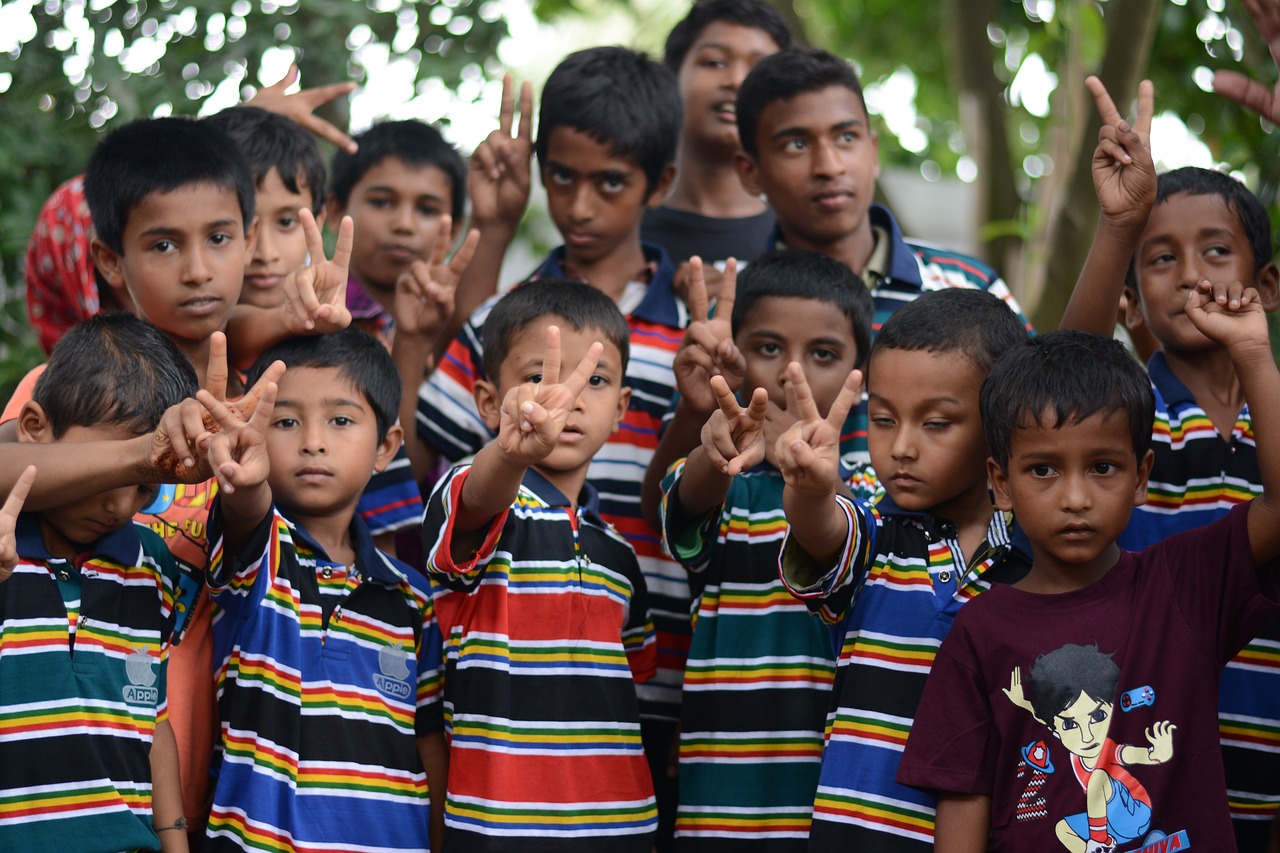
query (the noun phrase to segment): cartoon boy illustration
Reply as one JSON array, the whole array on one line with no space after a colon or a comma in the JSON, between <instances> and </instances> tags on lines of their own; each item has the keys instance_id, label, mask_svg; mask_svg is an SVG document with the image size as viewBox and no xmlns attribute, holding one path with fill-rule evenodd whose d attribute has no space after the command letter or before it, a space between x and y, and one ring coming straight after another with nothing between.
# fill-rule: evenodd
<instances>
[{"instance_id":1,"label":"cartoon boy illustration","mask_svg":"<svg viewBox=\"0 0 1280 853\"><path fill-rule=\"evenodd\" d=\"M1169 760L1173 753L1172 735L1177 726L1168 721L1157 722L1145 731L1149 746L1119 745L1107 737L1119 678L1119 668L1109 654L1100 653L1096 644L1087 646L1070 644L1038 657L1031 670L1029 700L1024 692L1020 667L1014 668L1006 695L1014 705L1031 713L1071 754L1071 766L1086 795L1086 811L1062 819L1055 828L1057 836L1069 853L1111 853L1120 845L1145 835L1151 824L1151 800L1146 790L1124 767L1135 765L1157 765Z\"/></svg>"}]
</instances>

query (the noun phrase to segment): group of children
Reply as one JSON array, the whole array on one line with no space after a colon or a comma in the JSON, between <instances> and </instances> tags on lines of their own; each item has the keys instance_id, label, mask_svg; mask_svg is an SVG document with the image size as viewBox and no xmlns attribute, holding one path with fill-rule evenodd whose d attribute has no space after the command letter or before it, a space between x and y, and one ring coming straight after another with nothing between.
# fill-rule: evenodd
<instances>
[{"instance_id":1,"label":"group of children","mask_svg":"<svg viewBox=\"0 0 1280 853\"><path fill-rule=\"evenodd\" d=\"M0 421L0 850L619 851L681 850L1088 851L1280 849L1280 384L1265 319L1280 301L1266 209L1234 178L1197 168L1156 176L1148 148L1153 96L1144 84L1132 127L1091 79L1103 125L1093 169L1103 220L1060 330L1035 336L997 272L973 258L910 241L875 195L878 149L856 74L844 59L791 44L784 21L762 0L705 0L670 33L663 65L619 46L588 49L565 58L542 87L535 138L531 89L506 80L499 125L467 163L429 125L378 123L324 165L314 140L285 114L245 105L206 119L142 119L106 134L70 194L83 190L92 224L93 282L66 280L128 310L88 318L64 333ZM563 245L523 282L499 295L499 263L527 203L534 154ZM1129 323L1159 341L1146 372L1111 335L1123 294ZM1264 33L1280 8L1246 3ZM298 117L287 97L266 105Z\"/></svg>"}]
</instances>

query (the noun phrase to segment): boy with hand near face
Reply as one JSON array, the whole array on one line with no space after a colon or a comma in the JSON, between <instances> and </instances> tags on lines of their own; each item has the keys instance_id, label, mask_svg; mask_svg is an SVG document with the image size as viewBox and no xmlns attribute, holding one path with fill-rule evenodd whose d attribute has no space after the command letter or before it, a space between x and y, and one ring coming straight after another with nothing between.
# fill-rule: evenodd
<instances>
[{"instance_id":1,"label":"boy with hand near face","mask_svg":"<svg viewBox=\"0 0 1280 853\"><path fill-rule=\"evenodd\" d=\"M476 405L485 423L498 434L472 461L447 473L430 496L423 525L424 546L442 633L448 638L444 696L450 722L450 763L445 837L448 848L501 853L539 851L650 851L658 817L641 738L635 682L653 675L655 651L643 574L629 545L599 514L599 496L587 476L592 459L623 423L632 391L625 382L631 332L613 301L599 290L577 282L550 280L507 293L493 308L484 324L486 377L476 383Z\"/></svg>"},{"instance_id":2,"label":"boy with hand near face","mask_svg":"<svg viewBox=\"0 0 1280 853\"><path fill-rule=\"evenodd\" d=\"M1218 740L1218 683L1224 667L1280 610L1280 520L1273 489L1280 479L1280 379L1270 349L1265 312L1255 289L1203 282L1187 291L1186 313L1194 328L1228 353L1251 408L1263 493L1206 526L1175 535L1139 552L1124 552L1117 543L1134 506L1147 498L1154 397L1147 377L1119 343L1081 332L1053 332L1007 352L982 387L982 412L991 452L988 468L999 507L1014 511L1034 550L1031 570L1016 585L996 587L961 611L937 658L901 763L900 782L939 792L937 844L948 851L1051 849L1096 853L1160 846L1217 850L1235 849ZM1047 657L1069 647L1092 648L1112 660L1117 671L1100 683L1036 675Z\"/></svg>"},{"instance_id":3,"label":"boy with hand near face","mask_svg":"<svg viewBox=\"0 0 1280 853\"><path fill-rule=\"evenodd\" d=\"M979 389L991 365L1001 354L1026 339L1019 319L1000 298L973 289L950 289L923 295L896 312L873 342L867 367L870 454L885 495L872 506L849 498L839 487L840 412L820 416L802 375L794 377L787 409L800 419L777 440L777 465L784 478L783 505L789 524L780 559L782 581L830 626L841 645L809 841L809 850L858 849L924 852L933 848L934 797L895 782L899 758L936 651L957 613L977 594L1021 576L1030 560L1010 517L994 509L987 489L986 446L978 404Z\"/></svg>"},{"instance_id":4,"label":"boy with hand near face","mask_svg":"<svg viewBox=\"0 0 1280 853\"><path fill-rule=\"evenodd\" d=\"M744 373L732 378L749 406L740 406L725 375L699 374L707 388L693 387L691 374L678 374L684 400L710 395L715 408L703 427L700 446L673 467L663 484L663 531L665 547L689 569L696 616L681 705L679 797L675 834L677 850L758 847L775 851L806 848L835 662L829 631L789 594L777 575L778 553L786 526L782 504L783 480L762 432L767 401L788 407L787 390L798 367L813 391L818 412L843 417L857 398L861 367L869 346L872 305L866 289L846 266L814 252L781 252L759 257L736 282L727 274L717 308L733 316L733 345L741 354ZM689 342L709 360L720 343L701 334L697 323L690 325ZM703 302L701 282L695 275L690 292L694 302Z\"/></svg>"}]
</instances>

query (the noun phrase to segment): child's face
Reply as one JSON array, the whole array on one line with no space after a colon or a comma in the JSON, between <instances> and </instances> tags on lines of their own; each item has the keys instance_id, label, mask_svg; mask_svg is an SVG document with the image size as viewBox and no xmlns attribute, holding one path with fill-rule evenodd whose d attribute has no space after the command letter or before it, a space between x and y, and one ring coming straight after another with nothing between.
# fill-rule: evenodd
<instances>
[{"instance_id":1,"label":"child's face","mask_svg":"<svg viewBox=\"0 0 1280 853\"><path fill-rule=\"evenodd\" d=\"M1035 571L1045 577L1075 578L1090 582L1106 573L1118 555L1115 542L1128 523L1133 507L1145 501L1152 454L1139 461L1135 455L1126 414L1116 412L1093 415L1076 423L1067 422L1058 427L1033 424L1013 430L1007 470L1002 470L992 461L988 466L998 508L1013 511L1019 524L1032 543ZM1042 421L1051 425L1056 419L1052 411L1042 414Z\"/></svg>"},{"instance_id":2,"label":"child's face","mask_svg":"<svg viewBox=\"0 0 1280 853\"><path fill-rule=\"evenodd\" d=\"M1257 287L1267 310L1275 310L1277 270L1270 262L1255 275L1253 251L1240 219L1220 195L1176 193L1152 210L1134 258L1134 271L1138 286L1138 300L1130 299L1128 311L1141 313L1142 319L1165 350L1176 353L1191 353L1217 348L1187 318L1184 310L1189 292L1201 278L1216 283L1239 282Z\"/></svg>"},{"instance_id":3,"label":"child's face","mask_svg":"<svg viewBox=\"0 0 1280 853\"><path fill-rule=\"evenodd\" d=\"M283 285L286 276L302 268L307 260L307 244L299 217L300 209L312 207L312 197L303 175L297 174L298 192L289 189L274 166L263 179L256 192L256 208L259 224L256 245L245 271L240 302L266 308L277 307L284 302Z\"/></svg>"},{"instance_id":4,"label":"child's face","mask_svg":"<svg viewBox=\"0 0 1280 853\"><path fill-rule=\"evenodd\" d=\"M271 463L269 482L276 502L302 520L351 516L373 470L382 470L390 462L401 442L402 432L398 425L392 426L386 437L379 441L375 414L365 394L336 368L290 367L278 384L278 394L265 442Z\"/></svg>"},{"instance_id":5,"label":"child's face","mask_svg":"<svg viewBox=\"0 0 1280 853\"><path fill-rule=\"evenodd\" d=\"M210 184L192 184L164 193L153 193L143 198L130 212L122 237L123 253L117 254L99 242L94 243L95 261L111 287L125 289L139 315L178 341L202 342L215 331L224 331L228 317L239 299L247 260L253 252L256 224L246 232L238 199L234 191Z\"/></svg>"},{"instance_id":6,"label":"child's face","mask_svg":"<svg viewBox=\"0 0 1280 853\"><path fill-rule=\"evenodd\" d=\"M450 214L453 200L452 187L448 175L436 165L409 165L396 156L388 156L371 167L352 188L345 208L331 205L330 220L336 228L343 215L351 215L355 226L351 270L363 286L374 290L393 291L400 276L409 270L415 260L429 258L438 237L441 217Z\"/></svg>"},{"instance_id":7,"label":"child's face","mask_svg":"<svg viewBox=\"0 0 1280 853\"><path fill-rule=\"evenodd\" d=\"M40 512L41 528L46 548L52 556L71 559L84 552L101 537L130 523L133 517L155 494L157 486L148 484L123 487L98 494ZM136 433L128 426L113 424L89 426L72 426L56 441L68 444L91 441L122 441L137 438ZM35 437L22 431L20 426L19 441L53 441L51 431L45 430ZM74 448L68 446L67 453L75 453Z\"/></svg>"},{"instance_id":8,"label":"child's face","mask_svg":"<svg viewBox=\"0 0 1280 853\"><path fill-rule=\"evenodd\" d=\"M979 395L985 372L961 353L884 348L875 352L868 367L868 445L875 473L891 498L906 511L926 512L954 521L968 519L976 510L988 508L986 462L988 451L980 414Z\"/></svg>"},{"instance_id":9,"label":"child's face","mask_svg":"<svg viewBox=\"0 0 1280 853\"><path fill-rule=\"evenodd\" d=\"M820 413L825 417L858 358L857 347L848 317L830 303L815 299L770 296L758 299L747 313L735 337L735 343L744 357L747 366L741 395L746 398L758 387L766 388L771 402L781 408L786 409L785 372L791 362L800 363Z\"/></svg>"},{"instance_id":10,"label":"child's face","mask_svg":"<svg viewBox=\"0 0 1280 853\"><path fill-rule=\"evenodd\" d=\"M757 158L740 153L736 161L743 185L754 195L764 194L793 241L805 243L804 248L826 248L870 227L867 213L872 202L879 170L877 135L871 130L862 100L849 88L836 85L769 103L761 113L756 134Z\"/></svg>"},{"instance_id":11,"label":"child's face","mask_svg":"<svg viewBox=\"0 0 1280 853\"><path fill-rule=\"evenodd\" d=\"M630 398L630 389L626 387L620 350L600 331L589 327L577 331L564 318L548 315L523 328L514 338L500 369L497 382L477 390L477 405L488 426L496 432L500 421L500 407L508 392L522 383L539 382L546 348L546 330L551 324L559 327L562 351L560 380L564 381L586 355L593 342L600 341L605 347L596 369L569 417L555 450L535 467L559 487L564 478L555 475L583 476L592 458L618 428L626 412ZM576 497L578 484L567 497Z\"/></svg>"},{"instance_id":12,"label":"child's face","mask_svg":"<svg viewBox=\"0 0 1280 853\"><path fill-rule=\"evenodd\" d=\"M1082 691L1079 697L1071 704L1054 716L1049 722L1050 727L1067 750L1083 759L1092 766L1099 756L1108 732L1113 708L1112 703L1096 700Z\"/></svg>"},{"instance_id":13,"label":"child's face","mask_svg":"<svg viewBox=\"0 0 1280 853\"><path fill-rule=\"evenodd\" d=\"M653 191L647 191L645 173L633 159L614 155L611 146L598 142L586 133L559 125L551 131L547 144L545 161L541 166L541 175L547 193L549 212L564 241L567 260L576 265L590 266L638 246L641 220L651 200L655 206L665 196L672 170L667 172Z\"/></svg>"},{"instance_id":14,"label":"child's face","mask_svg":"<svg viewBox=\"0 0 1280 853\"><path fill-rule=\"evenodd\" d=\"M683 141L697 147L719 152L729 156L739 148L736 118L736 95L743 80L759 59L776 53L779 48L770 35L763 30L723 21L715 21L705 27L690 47L679 70L678 81L684 108Z\"/></svg>"}]
</instances>

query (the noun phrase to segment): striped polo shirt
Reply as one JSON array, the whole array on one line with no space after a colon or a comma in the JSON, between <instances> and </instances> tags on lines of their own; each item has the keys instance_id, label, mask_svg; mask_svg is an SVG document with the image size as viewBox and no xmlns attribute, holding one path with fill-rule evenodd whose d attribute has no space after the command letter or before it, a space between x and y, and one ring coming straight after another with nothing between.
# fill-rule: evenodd
<instances>
[{"instance_id":1,"label":"striped polo shirt","mask_svg":"<svg viewBox=\"0 0 1280 853\"><path fill-rule=\"evenodd\" d=\"M1225 515L1234 506L1263 492L1248 406L1241 411L1229 437L1222 436L1187 388L1171 371L1162 353L1155 353L1147 367L1155 394L1154 457L1146 504L1137 507L1118 543L1127 550L1140 550L1179 532L1201 527ZM1274 621L1227 665L1220 682L1219 724L1232 819L1257 824L1271 821L1280 809L1280 620Z\"/></svg>"},{"instance_id":2,"label":"striped polo shirt","mask_svg":"<svg viewBox=\"0 0 1280 853\"><path fill-rule=\"evenodd\" d=\"M688 321L687 309L672 291L673 267L664 252L655 246L645 246L645 257L659 266L643 299L627 318L630 331L630 355L624 381L632 390L629 407L620 427L594 457L587 475L599 494L601 515L633 546L649 587L649 606L658 635L658 671L653 680L640 686L642 717L677 720L681 681L690 635L690 598L685 570L662 551L660 537L645 520L640 503L641 486L648 463L658 442L660 424L676 393L672 365ZM450 346L437 369L420 389L417 423L419 437L452 463L476 453L492 436L478 413L472 392L476 380L483 377L483 344L480 333L488 313L500 297L494 297L479 307ZM563 248L556 251L528 281L562 276Z\"/></svg>"},{"instance_id":3,"label":"striped polo shirt","mask_svg":"<svg viewBox=\"0 0 1280 853\"><path fill-rule=\"evenodd\" d=\"M996 582L1013 582L1030 567L1030 547L1007 515L996 511L973 561L966 563L953 522L899 509L886 494L874 507L840 497L836 500L849 519L850 535L835 565L811 586L801 586L799 576L812 576L812 560L786 537L779 568L786 586L832 627L839 655L810 837L809 850L932 851L936 798L895 782L897 767L935 655L960 606Z\"/></svg>"},{"instance_id":4,"label":"striped polo shirt","mask_svg":"<svg viewBox=\"0 0 1280 853\"><path fill-rule=\"evenodd\" d=\"M681 850L736 850L756 846L772 851L803 850L807 843L822 754L824 731L836 661L829 630L789 593L779 578L778 557L787 525L782 506L783 479L777 469L763 464L734 478L724 505L697 519L685 514L675 498L686 460L679 461L663 482L663 519L666 547L688 568L695 597L693 637L683 687L679 759L679 798L675 830Z\"/></svg>"},{"instance_id":5,"label":"striped polo shirt","mask_svg":"<svg viewBox=\"0 0 1280 853\"><path fill-rule=\"evenodd\" d=\"M428 784L415 737L440 730L440 643L425 577L377 550L358 514L350 527L356 559L351 567L332 561L306 531L278 509L266 517L240 556L225 553L219 506L216 501L209 522L209 588L217 608L213 626L222 751L205 848L295 851L422 851L427 849Z\"/></svg>"},{"instance_id":6,"label":"striped polo shirt","mask_svg":"<svg viewBox=\"0 0 1280 853\"><path fill-rule=\"evenodd\" d=\"M0 851L73 850L89 853L160 847L152 825L150 752L155 726L167 716L165 673L179 569L158 537L132 522L98 539L90 552L70 561L50 556L45 548L37 514L23 513L16 526L19 561L12 576L0 586Z\"/></svg>"},{"instance_id":7,"label":"striped polo shirt","mask_svg":"<svg viewBox=\"0 0 1280 853\"><path fill-rule=\"evenodd\" d=\"M443 477L429 499L423 525L426 560L446 649L445 712L451 737L446 816L446 848L482 853L650 851L658 815L641 738L636 682L653 675L655 643L646 605L645 581L630 547L598 514L596 491L587 483L575 506L533 468L527 471L513 506L491 521L482 543L467 561L455 561L451 552L455 512L470 466L460 466Z\"/></svg>"}]
</instances>

